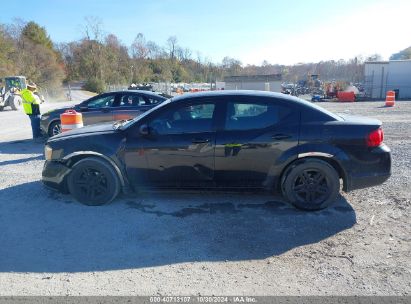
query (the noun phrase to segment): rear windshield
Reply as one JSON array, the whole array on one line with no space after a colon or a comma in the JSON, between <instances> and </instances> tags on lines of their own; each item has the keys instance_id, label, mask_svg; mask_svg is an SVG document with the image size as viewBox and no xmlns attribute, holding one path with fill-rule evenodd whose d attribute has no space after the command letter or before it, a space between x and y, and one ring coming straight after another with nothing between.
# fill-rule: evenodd
<instances>
[{"instance_id":1,"label":"rear windshield","mask_svg":"<svg viewBox=\"0 0 411 304\"><path fill-rule=\"evenodd\" d=\"M316 111L318 111L334 120L341 121L343 121L343 118L336 114L318 105L302 99L299 99L299 102L315 112Z\"/></svg>"}]
</instances>

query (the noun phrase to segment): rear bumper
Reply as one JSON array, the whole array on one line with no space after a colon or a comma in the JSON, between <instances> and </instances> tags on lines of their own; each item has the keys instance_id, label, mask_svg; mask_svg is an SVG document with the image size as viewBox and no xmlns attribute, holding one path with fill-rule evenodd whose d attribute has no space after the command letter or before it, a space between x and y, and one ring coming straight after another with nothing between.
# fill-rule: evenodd
<instances>
[{"instance_id":1,"label":"rear bumper","mask_svg":"<svg viewBox=\"0 0 411 304\"><path fill-rule=\"evenodd\" d=\"M66 179L67 175L71 172L71 169L59 162L55 161L45 161L43 168L42 175L42 182L47 186L62 192L68 192L67 188Z\"/></svg>"},{"instance_id":2,"label":"rear bumper","mask_svg":"<svg viewBox=\"0 0 411 304\"><path fill-rule=\"evenodd\" d=\"M387 145L382 145L375 148L365 155L361 162L353 164L353 169L349 177L348 189L346 190L348 191L370 187L379 185L385 182L391 175L391 152Z\"/></svg>"}]
</instances>

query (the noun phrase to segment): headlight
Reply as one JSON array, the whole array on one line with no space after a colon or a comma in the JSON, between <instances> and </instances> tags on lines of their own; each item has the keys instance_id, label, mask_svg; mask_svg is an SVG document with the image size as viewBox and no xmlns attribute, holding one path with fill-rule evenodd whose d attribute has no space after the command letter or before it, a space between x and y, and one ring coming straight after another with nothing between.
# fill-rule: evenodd
<instances>
[{"instance_id":1,"label":"headlight","mask_svg":"<svg viewBox=\"0 0 411 304\"><path fill-rule=\"evenodd\" d=\"M52 158L52 151L53 151L51 147L47 145L45 146L44 155L46 160L51 160Z\"/></svg>"}]
</instances>

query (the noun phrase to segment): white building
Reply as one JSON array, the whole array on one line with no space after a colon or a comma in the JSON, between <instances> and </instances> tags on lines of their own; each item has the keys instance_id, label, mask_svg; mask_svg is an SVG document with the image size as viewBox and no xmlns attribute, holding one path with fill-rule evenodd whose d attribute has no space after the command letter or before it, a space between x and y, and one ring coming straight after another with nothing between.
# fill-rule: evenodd
<instances>
[{"instance_id":1,"label":"white building","mask_svg":"<svg viewBox=\"0 0 411 304\"><path fill-rule=\"evenodd\" d=\"M404 99L411 99L411 60L394 60L392 61L387 61L365 62L365 69L364 73L365 77L365 87L368 97L375 99L384 99L388 90L399 90L399 98Z\"/></svg>"},{"instance_id":2,"label":"white building","mask_svg":"<svg viewBox=\"0 0 411 304\"><path fill-rule=\"evenodd\" d=\"M281 74L273 74L271 75L264 75L242 76L232 76L224 77L225 86L225 90L257 90L264 91L281 92L281 81L282 79Z\"/></svg>"}]
</instances>

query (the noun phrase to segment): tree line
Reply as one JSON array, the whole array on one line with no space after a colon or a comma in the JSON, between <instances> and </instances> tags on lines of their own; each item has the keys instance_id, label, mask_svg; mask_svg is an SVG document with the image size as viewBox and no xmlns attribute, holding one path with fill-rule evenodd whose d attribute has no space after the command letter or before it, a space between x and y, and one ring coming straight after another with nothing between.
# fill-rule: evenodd
<instances>
[{"instance_id":1,"label":"tree line","mask_svg":"<svg viewBox=\"0 0 411 304\"><path fill-rule=\"evenodd\" d=\"M63 83L80 80L85 81L85 87L91 91L100 92L104 91L108 85L112 85L151 82L207 82L222 81L225 76L237 75L282 74L284 81L294 82L305 79L309 74L318 74L322 80L336 80L352 82L362 82L364 61L371 60L380 60L381 56L377 54L367 58L359 56L349 60L332 60L315 63L305 63L290 65L271 64L264 60L261 65L243 65L239 60L227 56L219 63L212 62L199 52L180 45L176 36L170 36L163 45L147 39L141 32L137 34L132 44L128 46L121 42L115 34L105 34L100 21L96 18L88 17L83 26L83 36L80 40L64 43L54 43L44 27L32 21L28 22L18 21L11 24L0 24L0 77L15 75L23 75L40 86L46 88L52 94L58 92ZM411 52L407 49L391 57L404 59L411 58Z\"/></svg>"}]
</instances>

